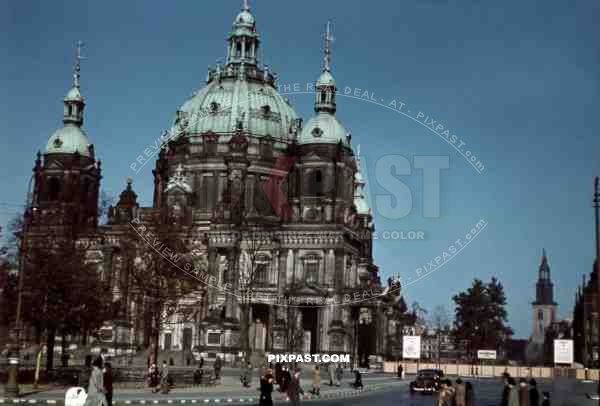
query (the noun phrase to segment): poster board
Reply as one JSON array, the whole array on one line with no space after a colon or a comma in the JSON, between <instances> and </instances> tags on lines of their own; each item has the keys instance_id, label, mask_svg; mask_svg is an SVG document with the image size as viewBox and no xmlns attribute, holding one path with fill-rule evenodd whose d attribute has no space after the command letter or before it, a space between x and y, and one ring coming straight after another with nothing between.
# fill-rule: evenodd
<instances>
[{"instance_id":1,"label":"poster board","mask_svg":"<svg viewBox=\"0 0 600 406\"><path fill-rule=\"evenodd\" d=\"M572 364L574 361L574 353L573 340L567 339L554 339L554 364Z\"/></svg>"},{"instance_id":2,"label":"poster board","mask_svg":"<svg viewBox=\"0 0 600 406\"><path fill-rule=\"evenodd\" d=\"M421 336L403 336L403 359L420 359L421 355Z\"/></svg>"}]
</instances>

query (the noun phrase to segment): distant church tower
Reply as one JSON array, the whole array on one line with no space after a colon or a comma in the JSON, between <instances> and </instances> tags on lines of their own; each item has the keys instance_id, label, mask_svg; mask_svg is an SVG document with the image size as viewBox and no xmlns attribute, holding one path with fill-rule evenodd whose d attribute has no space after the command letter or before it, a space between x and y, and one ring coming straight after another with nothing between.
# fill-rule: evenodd
<instances>
[{"instance_id":1,"label":"distant church tower","mask_svg":"<svg viewBox=\"0 0 600 406\"><path fill-rule=\"evenodd\" d=\"M544 342L546 329L556 320L556 311L557 305L553 299L553 285L550 276L550 269L545 250L543 251L536 288L536 300L532 303L533 309L533 330L531 341L537 344L543 344Z\"/></svg>"}]
</instances>

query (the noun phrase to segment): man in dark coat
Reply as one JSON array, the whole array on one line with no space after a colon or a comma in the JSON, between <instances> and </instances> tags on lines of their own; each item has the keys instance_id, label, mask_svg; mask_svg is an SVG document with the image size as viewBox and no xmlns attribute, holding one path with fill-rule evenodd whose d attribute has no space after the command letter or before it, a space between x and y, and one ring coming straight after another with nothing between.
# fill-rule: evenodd
<instances>
[{"instance_id":1,"label":"man in dark coat","mask_svg":"<svg viewBox=\"0 0 600 406\"><path fill-rule=\"evenodd\" d=\"M529 406L539 406L539 393L537 388L537 384L536 380L532 378L529 383L530 384L529 395Z\"/></svg>"},{"instance_id":2,"label":"man in dark coat","mask_svg":"<svg viewBox=\"0 0 600 406\"><path fill-rule=\"evenodd\" d=\"M297 368L287 388L287 394L289 398L291 406L298 406L300 403L300 395L304 393L300 383L300 372Z\"/></svg>"},{"instance_id":3,"label":"man in dark coat","mask_svg":"<svg viewBox=\"0 0 600 406\"><path fill-rule=\"evenodd\" d=\"M105 391L105 396L107 400L108 406L112 406L113 390L113 373L111 364L108 362L104 363L103 380Z\"/></svg>"},{"instance_id":4,"label":"man in dark coat","mask_svg":"<svg viewBox=\"0 0 600 406\"><path fill-rule=\"evenodd\" d=\"M500 406L508 406L510 391L509 381L510 375L506 372L504 373L503 374L503 385L504 383Z\"/></svg>"},{"instance_id":5,"label":"man in dark coat","mask_svg":"<svg viewBox=\"0 0 600 406\"><path fill-rule=\"evenodd\" d=\"M214 369L215 379L220 379L222 364L221 359L218 355L214 363Z\"/></svg>"},{"instance_id":6,"label":"man in dark coat","mask_svg":"<svg viewBox=\"0 0 600 406\"><path fill-rule=\"evenodd\" d=\"M259 406L273 406L272 396L274 379L271 368L267 368L264 375L261 376L260 381L260 391L261 393L259 402Z\"/></svg>"}]
</instances>

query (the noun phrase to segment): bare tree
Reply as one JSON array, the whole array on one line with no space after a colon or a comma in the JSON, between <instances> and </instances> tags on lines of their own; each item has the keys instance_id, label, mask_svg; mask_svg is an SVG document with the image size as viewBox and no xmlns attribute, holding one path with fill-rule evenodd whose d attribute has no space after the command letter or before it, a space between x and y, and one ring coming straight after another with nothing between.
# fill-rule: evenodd
<instances>
[{"instance_id":1,"label":"bare tree","mask_svg":"<svg viewBox=\"0 0 600 406\"><path fill-rule=\"evenodd\" d=\"M237 283L238 287L238 302L240 309L241 316L240 325L240 346L247 360L249 360L252 354L253 347L250 343L251 308L256 299L257 289L266 284L268 280L268 266L265 262L264 258L265 252L271 245L273 240L266 237L264 233L256 232L250 228L246 229L241 235L237 245L242 248L238 251L241 255L240 260L236 260L236 265L240 266Z\"/></svg>"},{"instance_id":2,"label":"bare tree","mask_svg":"<svg viewBox=\"0 0 600 406\"><path fill-rule=\"evenodd\" d=\"M449 332L452 321L451 317L447 309L444 305L436 305L433 310L428 321L428 327L435 333L437 340L437 352L436 357L438 365L440 363L441 347L441 338L442 334Z\"/></svg>"},{"instance_id":3,"label":"bare tree","mask_svg":"<svg viewBox=\"0 0 600 406\"><path fill-rule=\"evenodd\" d=\"M156 362L158 355L158 345L160 333L165 326L171 324L172 319L178 317L186 319L193 317L193 311L185 299L191 294L201 290L200 282L195 277L194 272L202 272L195 266L199 264L192 259L182 238L172 235L164 234L162 239L157 237L160 244L151 245L145 241L124 241L122 249L126 255L124 259L127 269L129 290L132 298L137 297L143 304L143 315L149 329L147 333L150 350L150 362ZM155 248L160 245L160 249Z\"/></svg>"}]
</instances>

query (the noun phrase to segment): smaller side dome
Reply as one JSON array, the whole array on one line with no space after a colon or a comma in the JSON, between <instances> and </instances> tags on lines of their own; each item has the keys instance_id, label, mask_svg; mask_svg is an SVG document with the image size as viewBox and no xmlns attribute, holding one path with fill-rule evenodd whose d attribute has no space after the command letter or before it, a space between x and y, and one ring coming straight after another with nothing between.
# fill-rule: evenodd
<instances>
[{"instance_id":1,"label":"smaller side dome","mask_svg":"<svg viewBox=\"0 0 600 406\"><path fill-rule=\"evenodd\" d=\"M51 154L65 154L77 152L83 156L92 157L89 146L90 144L88 137L80 127L72 125L66 125L66 126L57 130L49 139L46 148L46 153Z\"/></svg>"},{"instance_id":2,"label":"smaller side dome","mask_svg":"<svg viewBox=\"0 0 600 406\"><path fill-rule=\"evenodd\" d=\"M298 144L337 144L340 140L344 145L349 146L348 138L348 133L341 123L333 115L321 112L310 119L304 127L298 139Z\"/></svg>"}]
</instances>

